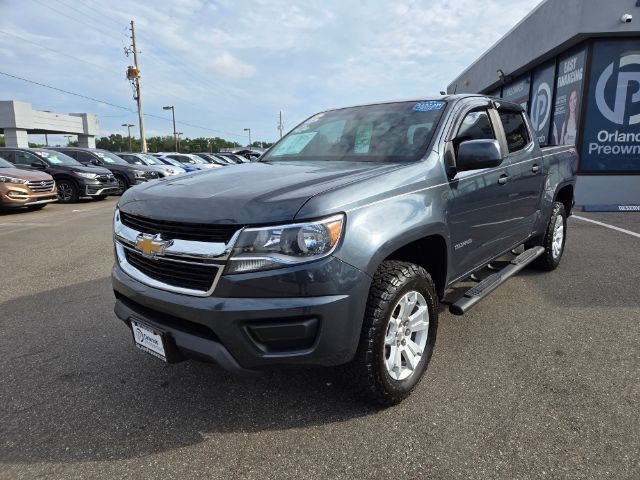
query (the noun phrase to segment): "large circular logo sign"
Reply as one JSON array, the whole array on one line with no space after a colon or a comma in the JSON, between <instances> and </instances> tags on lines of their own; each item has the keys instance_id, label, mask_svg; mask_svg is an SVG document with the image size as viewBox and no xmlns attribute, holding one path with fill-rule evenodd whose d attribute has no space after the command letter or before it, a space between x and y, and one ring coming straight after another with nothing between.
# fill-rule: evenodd
<instances>
[{"instance_id":1,"label":"large circular logo sign","mask_svg":"<svg viewBox=\"0 0 640 480\"><path fill-rule=\"evenodd\" d=\"M534 130L539 131L545 126L549 118L550 113L551 95L551 89L548 83L542 82L535 93L533 99L531 109L531 119Z\"/></svg>"},{"instance_id":2,"label":"large circular logo sign","mask_svg":"<svg viewBox=\"0 0 640 480\"><path fill-rule=\"evenodd\" d=\"M628 115L626 112L627 99L630 94L632 103L640 102L640 70L637 66L640 66L640 54L630 54L621 57L619 61L619 67L617 78L613 78L614 62L610 63L601 74L596 85L595 97L597 106L601 114L611 122L620 125L632 125L640 123L640 114ZM605 96L605 92L609 83L614 81L615 91L615 96L613 99L613 106L609 104ZM623 69L623 68L632 65L636 65L636 70Z\"/></svg>"}]
</instances>

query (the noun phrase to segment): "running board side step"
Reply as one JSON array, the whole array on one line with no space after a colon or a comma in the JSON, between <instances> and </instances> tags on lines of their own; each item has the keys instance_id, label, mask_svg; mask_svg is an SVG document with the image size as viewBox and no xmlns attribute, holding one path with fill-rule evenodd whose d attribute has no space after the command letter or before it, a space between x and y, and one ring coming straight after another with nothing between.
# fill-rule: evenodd
<instances>
[{"instance_id":1,"label":"running board side step","mask_svg":"<svg viewBox=\"0 0 640 480\"><path fill-rule=\"evenodd\" d=\"M464 296L448 307L451 314L458 315L462 315L472 308L476 304L512 276L517 273L545 252L544 247L538 246L526 250L511 261L508 265L497 272L490 275L466 292Z\"/></svg>"}]
</instances>

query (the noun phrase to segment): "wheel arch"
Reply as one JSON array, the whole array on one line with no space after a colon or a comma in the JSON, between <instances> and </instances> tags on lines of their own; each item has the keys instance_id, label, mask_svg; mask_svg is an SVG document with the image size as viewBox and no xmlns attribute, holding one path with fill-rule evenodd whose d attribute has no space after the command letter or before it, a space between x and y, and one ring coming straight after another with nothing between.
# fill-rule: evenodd
<instances>
[{"instance_id":1,"label":"wheel arch","mask_svg":"<svg viewBox=\"0 0 640 480\"><path fill-rule=\"evenodd\" d=\"M566 215L570 217L574 201L574 188L573 184L560 185L554 197L554 201L563 203L565 210Z\"/></svg>"},{"instance_id":2,"label":"wheel arch","mask_svg":"<svg viewBox=\"0 0 640 480\"><path fill-rule=\"evenodd\" d=\"M446 239L440 234L432 234L409 242L397 247L386 256L383 260L396 260L409 262L421 266L430 274L435 285L437 293L440 298L443 296L447 282L448 252Z\"/></svg>"}]
</instances>

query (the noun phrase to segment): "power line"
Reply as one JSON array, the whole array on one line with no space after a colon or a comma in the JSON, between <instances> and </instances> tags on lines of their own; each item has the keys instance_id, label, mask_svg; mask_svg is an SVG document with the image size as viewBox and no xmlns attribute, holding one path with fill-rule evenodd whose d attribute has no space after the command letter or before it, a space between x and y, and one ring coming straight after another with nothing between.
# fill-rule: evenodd
<instances>
[{"instance_id":1,"label":"power line","mask_svg":"<svg viewBox=\"0 0 640 480\"><path fill-rule=\"evenodd\" d=\"M103 69L105 68L104 65L99 65L82 59L74 56L45 46L15 34L0 30L0 34L2 34L16 38L41 48L58 54L86 64L91 65Z\"/></svg>"},{"instance_id":2,"label":"power line","mask_svg":"<svg viewBox=\"0 0 640 480\"><path fill-rule=\"evenodd\" d=\"M16 79L43 87L47 88L67 94L82 98L110 106L116 108L126 110L135 113L135 111L129 108L92 97L62 89L45 84L21 77L4 72L0 71L0 74Z\"/></svg>"},{"instance_id":3,"label":"power line","mask_svg":"<svg viewBox=\"0 0 640 480\"><path fill-rule=\"evenodd\" d=\"M32 0L40 5L45 7L60 15L73 20L81 24L90 28L95 31L95 30L99 31L104 35L110 37L108 38L113 38L112 35L113 32L110 32L102 29L102 28L87 24L86 21L79 19L76 17L60 11L51 6L44 3L39 0Z\"/></svg>"},{"instance_id":4,"label":"power line","mask_svg":"<svg viewBox=\"0 0 640 480\"><path fill-rule=\"evenodd\" d=\"M62 89L49 85L4 72L0 70L0 74L19 80L63 93L106 105L136 114L136 111L124 106L111 103L107 101L81 94ZM180 121L175 122L186 126L232 136L240 137L244 136L241 134L217 130L186 122ZM152 114L146 114L143 116L155 118L171 122L173 119Z\"/></svg>"}]
</instances>

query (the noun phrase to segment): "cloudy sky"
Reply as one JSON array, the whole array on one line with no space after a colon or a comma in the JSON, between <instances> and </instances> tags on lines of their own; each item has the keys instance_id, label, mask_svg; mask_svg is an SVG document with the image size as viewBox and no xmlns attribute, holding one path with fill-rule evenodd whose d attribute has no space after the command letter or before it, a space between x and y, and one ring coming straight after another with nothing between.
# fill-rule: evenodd
<instances>
[{"instance_id":1,"label":"cloudy sky","mask_svg":"<svg viewBox=\"0 0 640 480\"><path fill-rule=\"evenodd\" d=\"M162 105L175 104L178 130L190 137L218 136L246 143L245 127L251 128L252 140L273 141L277 136L277 117L281 109L286 131L311 114L326 108L377 100L420 97L438 93L469 64L527 14L541 0L330 0L313 2L292 0L174 0L167 2L156 0L0 0L0 71L98 99L114 105L87 100L0 75L0 99L30 102L34 108L59 112L92 112L99 115L103 135L124 131L122 123L138 124L131 87L125 78L125 69L132 61L123 54L129 42L128 22L135 20L145 108L147 135L166 135L172 132L169 112L162 111Z\"/></svg>"}]
</instances>

